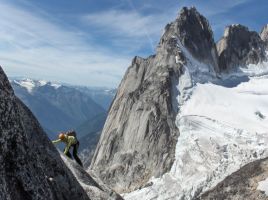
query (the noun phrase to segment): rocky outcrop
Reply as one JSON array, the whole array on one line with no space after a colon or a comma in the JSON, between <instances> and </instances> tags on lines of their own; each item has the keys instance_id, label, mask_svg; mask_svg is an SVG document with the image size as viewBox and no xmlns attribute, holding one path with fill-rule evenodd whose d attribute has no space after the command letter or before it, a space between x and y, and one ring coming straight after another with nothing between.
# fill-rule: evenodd
<instances>
[{"instance_id":1,"label":"rocky outcrop","mask_svg":"<svg viewBox=\"0 0 268 200\"><path fill-rule=\"evenodd\" d=\"M175 146L180 132L175 124L175 119L178 112L178 104L176 99L179 93L176 87L181 75L185 73L184 65L188 62L186 58L188 54L192 54L195 59L205 63L203 70L213 73L218 72L218 64L216 50L211 29L208 24L207 20L197 12L195 8L183 8L176 20L166 26L165 32L160 41L156 54L145 59L138 57L134 58L131 65L128 69L119 87L115 98L110 110L99 142L94 155L90 169L94 170L102 180L118 192L128 192L138 188L144 186L152 176L158 177L170 170L174 160Z\"/></svg>"},{"instance_id":2,"label":"rocky outcrop","mask_svg":"<svg viewBox=\"0 0 268 200\"><path fill-rule=\"evenodd\" d=\"M93 181L88 181L81 186L75 177L62 160L59 154L48 138L31 112L14 94L8 80L1 67L0 68L0 145L0 199L11 200L29 200L33 199L48 200L74 200L79 199L84 200L93 199L108 199L106 198L101 198L104 194L111 199L122 199L110 190L105 188L101 185ZM79 172L89 179L92 178L82 168ZM97 192L85 190L89 187L92 187Z\"/></svg>"},{"instance_id":3,"label":"rocky outcrop","mask_svg":"<svg viewBox=\"0 0 268 200\"><path fill-rule=\"evenodd\" d=\"M241 200L245 199L252 200L258 199L259 200L267 200L268 196L262 191L258 190L258 183L268 178L268 158L259 160L253 162L246 165L236 172L230 175L221 182L214 188L207 192L202 195L200 199L207 200L205 199L211 200L209 199L217 200L228 199L237 200Z\"/></svg>"},{"instance_id":4,"label":"rocky outcrop","mask_svg":"<svg viewBox=\"0 0 268 200\"><path fill-rule=\"evenodd\" d=\"M62 159L68 167L72 172L85 191L88 195L89 198L93 200L123 200L123 198L108 187L91 171L87 172L79 165L74 161L61 154Z\"/></svg>"},{"instance_id":5,"label":"rocky outcrop","mask_svg":"<svg viewBox=\"0 0 268 200\"><path fill-rule=\"evenodd\" d=\"M261 39L265 42L266 50L268 50L268 24L264 26L260 34Z\"/></svg>"},{"instance_id":6,"label":"rocky outcrop","mask_svg":"<svg viewBox=\"0 0 268 200\"><path fill-rule=\"evenodd\" d=\"M265 60L266 59L265 54L265 45L258 33L254 31L251 31L246 27L239 24L237 25L233 25L229 26L225 29L223 38L217 43L217 47L219 58L219 66L222 71L227 70L233 69L239 67L244 67L249 64L256 64Z\"/></svg>"}]
</instances>

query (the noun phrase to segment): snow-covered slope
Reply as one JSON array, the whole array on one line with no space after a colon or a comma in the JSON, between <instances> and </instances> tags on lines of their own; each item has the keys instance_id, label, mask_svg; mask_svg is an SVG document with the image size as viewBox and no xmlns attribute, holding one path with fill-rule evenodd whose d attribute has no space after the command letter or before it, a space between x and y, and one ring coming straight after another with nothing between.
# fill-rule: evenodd
<instances>
[{"instance_id":1,"label":"snow-covered slope","mask_svg":"<svg viewBox=\"0 0 268 200\"><path fill-rule=\"evenodd\" d=\"M177 98L179 107L176 123L180 131L180 135L176 146L175 161L170 172L166 173L160 178L153 178L148 182L147 187L124 195L125 199L133 200L140 199L195 199L201 194L221 181L227 176L241 168L244 165L254 160L266 157L268 156L268 80L267 72L268 63L245 66L228 75L223 75L218 79L212 77L203 79L202 72L198 72L198 79L196 79L194 71L189 70L193 66L198 65L198 61L188 56L188 66L185 66L185 72L180 78L178 89L180 94ZM210 81L205 82L205 79Z\"/></svg>"},{"instance_id":2,"label":"snow-covered slope","mask_svg":"<svg viewBox=\"0 0 268 200\"><path fill-rule=\"evenodd\" d=\"M15 79L11 78L11 82L12 84L16 84L24 88L30 93L32 93L34 90L35 89L39 87L46 86L44 85L50 86L56 89L60 88L62 85L58 83L54 82L51 82L43 80L36 80L28 78Z\"/></svg>"}]
</instances>

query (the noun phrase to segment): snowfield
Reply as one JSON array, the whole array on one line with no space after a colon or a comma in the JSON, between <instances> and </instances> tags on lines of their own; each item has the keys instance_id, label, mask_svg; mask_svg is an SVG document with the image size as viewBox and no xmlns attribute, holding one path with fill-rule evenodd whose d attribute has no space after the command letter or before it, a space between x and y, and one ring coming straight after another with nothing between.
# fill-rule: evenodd
<instances>
[{"instance_id":1,"label":"snowfield","mask_svg":"<svg viewBox=\"0 0 268 200\"><path fill-rule=\"evenodd\" d=\"M149 181L153 183L151 186L129 193L123 195L125 199L130 200L157 200L174 199L178 200L195 199L203 192L213 187L227 176L236 171L246 164L257 159L263 158L268 156L268 78L267 74L268 64L264 63L259 65L251 65L246 68L242 68L230 75L224 75L219 79L212 78L209 82L202 81L202 75L190 71L199 63L191 58L189 62L184 74L180 78L180 82L178 86L181 95L177 97L180 112L178 113L176 123L180 131L180 135L176 146L175 161L170 171L159 178L153 178ZM194 78L193 74L199 76L198 79Z\"/></svg>"}]
</instances>

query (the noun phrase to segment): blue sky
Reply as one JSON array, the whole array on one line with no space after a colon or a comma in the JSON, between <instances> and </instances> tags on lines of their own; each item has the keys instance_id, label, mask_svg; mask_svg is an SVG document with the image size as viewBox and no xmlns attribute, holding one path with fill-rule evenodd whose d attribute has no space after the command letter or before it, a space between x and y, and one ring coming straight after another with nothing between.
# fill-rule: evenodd
<instances>
[{"instance_id":1,"label":"blue sky","mask_svg":"<svg viewBox=\"0 0 268 200\"><path fill-rule=\"evenodd\" d=\"M226 25L240 23L247 26L251 29L259 32L264 25L268 23L268 4L266 0L183 0L0 0L0 64L10 77L18 76L49 80L79 85L117 87L132 59L136 55L146 57L154 53L157 44L164 28L167 23L175 19L180 9L184 6L195 6L209 21L214 32L215 40L220 38Z\"/></svg>"}]
</instances>

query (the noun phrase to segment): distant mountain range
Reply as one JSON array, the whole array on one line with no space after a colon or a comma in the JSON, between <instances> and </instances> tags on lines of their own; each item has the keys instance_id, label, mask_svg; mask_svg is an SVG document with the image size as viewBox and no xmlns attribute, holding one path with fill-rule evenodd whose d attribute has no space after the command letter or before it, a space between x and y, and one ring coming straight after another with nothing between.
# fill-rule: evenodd
<instances>
[{"instance_id":1,"label":"distant mountain range","mask_svg":"<svg viewBox=\"0 0 268 200\"><path fill-rule=\"evenodd\" d=\"M82 137L89 133L99 131L101 130L107 115L106 112L112 100L115 93L115 89L80 87L61 84L40 80L35 80L26 78L16 79L11 78L10 82L16 94L30 109L38 119L44 129L48 134L50 138L55 138L56 134L61 131L65 131L69 129L75 129L78 133L78 137Z\"/></svg>"},{"instance_id":2,"label":"distant mountain range","mask_svg":"<svg viewBox=\"0 0 268 200\"><path fill-rule=\"evenodd\" d=\"M99 87L90 87L76 86L74 88L90 96L96 103L100 105L106 110L108 110L114 97L116 93L116 89L110 89Z\"/></svg>"}]
</instances>

